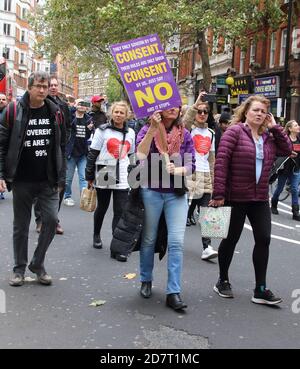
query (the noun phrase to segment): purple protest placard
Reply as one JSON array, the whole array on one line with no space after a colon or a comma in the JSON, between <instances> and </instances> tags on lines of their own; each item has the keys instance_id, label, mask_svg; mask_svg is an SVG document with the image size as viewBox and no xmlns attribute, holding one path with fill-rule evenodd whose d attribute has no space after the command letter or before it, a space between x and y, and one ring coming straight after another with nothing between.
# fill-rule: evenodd
<instances>
[{"instance_id":1,"label":"purple protest placard","mask_svg":"<svg viewBox=\"0 0 300 369\"><path fill-rule=\"evenodd\" d=\"M174 107L179 107L182 103L173 75L157 34L154 34L110 46L111 52L117 65L120 74L128 95L134 112L137 118L142 118L150 115L159 110L165 110Z\"/></svg>"}]
</instances>

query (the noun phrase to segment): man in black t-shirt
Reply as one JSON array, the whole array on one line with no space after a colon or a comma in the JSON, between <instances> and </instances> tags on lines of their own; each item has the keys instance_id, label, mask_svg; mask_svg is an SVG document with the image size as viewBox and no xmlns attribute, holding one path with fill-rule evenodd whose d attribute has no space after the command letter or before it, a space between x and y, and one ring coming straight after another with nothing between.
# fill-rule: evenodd
<instances>
[{"instance_id":1,"label":"man in black t-shirt","mask_svg":"<svg viewBox=\"0 0 300 369\"><path fill-rule=\"evenodd\" d=\"M91 134L95 127L91 117L86 113L87 105L83 100L79 99L76 102L76 110L75 117L71 124L71 135L66 148L67 164L66 182L64 200L64 204L67 206L74 206L75 202L72 198L72 183L76 167L77 169L79 181L80 193L87 185L85 178L85 170L88 151L88 139L90 138Z\"/></svg>"},{"instance_id":2,"label":"man in black t-shirt","mask_svg":"<svg viewBox=\"0 0 300 369\"><path fill-rule=\"evenodd\" d=\"M60 110L63 115L67 133L67 138L69 138L71 129L71 113L68 104L59 97L59 86L58 79L54 76L50 76L50 83L49 87L48 98L52 101L58 106ZM36 231L40 234L42 224L40 207L38 202L35 203L34 209L36 220ZM58 213L61 206L62 200L63 202L65 187L64 189L64 185L60 190L59 198L59 202ZM64 231L58 219L56 230L56 234L63 235Z\"/></svg>"},{"instance_id":3,"label":"man in black t-shirt","mask_svg":"<svg viewBox=\"0 0 300 369\"><path fill-rule=\"evenodd\" d=\"M66 169L65 158L66 131L62 114L57 106L47 98L49 83L49 75L44 72L34 72L28 78L28 89L16 107L16 114L13 120L5 115L5 110L0 120L0 191L5 191L6 187L13 192L13 205L14 215L13 238L14 259L15 263L12 276L9 281L10 286L21 286L24 282L24 276L28 260L28 235L33 203L37 198L41 210L42 226L35 251L28 268L32 272L37 275L37 279L41 284L48 285L52 284L52 279L46 272L44 263L47 250L55 234L59 196L59 189L64 186Z\"/></svg>"}]
</instances>

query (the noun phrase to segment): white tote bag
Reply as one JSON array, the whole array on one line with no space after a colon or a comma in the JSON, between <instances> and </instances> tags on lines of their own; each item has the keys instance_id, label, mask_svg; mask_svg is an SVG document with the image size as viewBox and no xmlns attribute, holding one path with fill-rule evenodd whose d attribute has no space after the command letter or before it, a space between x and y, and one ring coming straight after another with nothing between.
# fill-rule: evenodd
<instances>
[{"instance_id":1,"label":"white tote bag","mask_svg":"<svg viewBox=\"0 0 300 369\"><path fill-rule=\"evenodd\" d=\"M201 229L201 233L202 237L215 238L219 238L223 239L227 237L229 228L231 213L231 207L227 206L220 207L200 207L200 214L198 222L199 222Z\"/></svg>"}]
</instances>

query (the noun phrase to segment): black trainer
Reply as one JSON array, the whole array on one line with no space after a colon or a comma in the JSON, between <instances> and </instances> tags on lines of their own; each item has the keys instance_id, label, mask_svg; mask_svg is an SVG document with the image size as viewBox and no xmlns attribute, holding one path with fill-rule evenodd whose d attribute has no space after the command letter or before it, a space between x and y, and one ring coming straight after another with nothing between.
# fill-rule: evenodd
<instances>
[{"instance_id":1,"label":"black trainer","mask_svg":"<svg viewBox=\"0 0 300 369\"><path fill-rule=\"evenodd\" d=\"M282 302L282 299L274 295L271 290L267 289L266 289L263 291L259 291L255 289L254 291L254 295L251 300L254 303L258 304L262 304L273 305L278 304Z\"/></svg>"},{"instance_id":2,"label":"black trainer","mask_svg":"<svg viewBox=\"0 0 300 369\"><path fill-rule=\"evenodd\" d=\"M218 293L218 295L224 298L232 298L234 297L232 292L231 285L229 282L230 281L222 281L219 279L215 286L213 288L216 293Z\"/></svg>"}]
</instances>

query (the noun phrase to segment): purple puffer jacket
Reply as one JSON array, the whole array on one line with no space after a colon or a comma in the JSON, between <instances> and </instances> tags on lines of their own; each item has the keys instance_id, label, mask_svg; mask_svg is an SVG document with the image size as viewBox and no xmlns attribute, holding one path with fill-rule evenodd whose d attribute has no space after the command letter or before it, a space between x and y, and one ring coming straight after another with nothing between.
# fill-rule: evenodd
<instances>
[{"instance_id":1,"label":"purple puffer jacket","mask_svg":"<svg viewBox=\"0 0 300 369\"><path fill-rule=\"evenodd\" d=\"M264 157L262 171L258 184L256 184L256 148L252 136L250 128L242 123L239 123L228 128L222 136L219 146L215 166L213 199L219 200L224 199L235 202L264 201L268 201L269 185L269 173L276 156L287 156L291 154L292 148L291 142L281 126L276 125L263 134L264 148Z\"/></svg>"}]
</instances>

